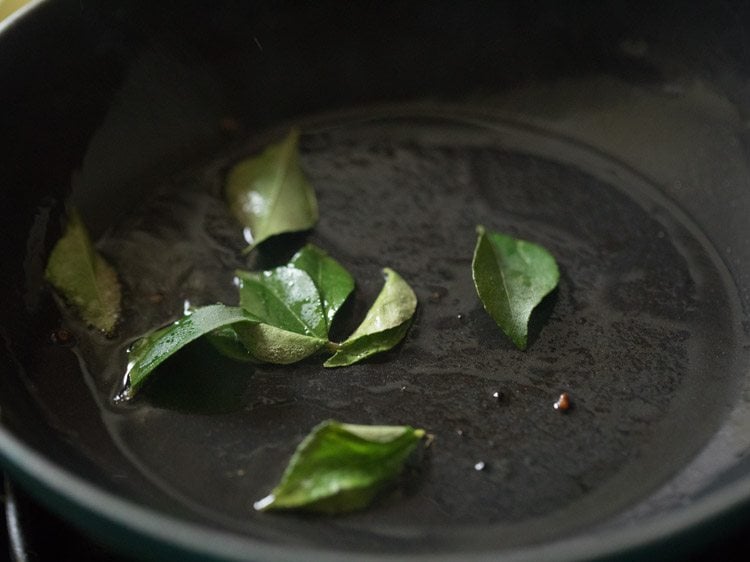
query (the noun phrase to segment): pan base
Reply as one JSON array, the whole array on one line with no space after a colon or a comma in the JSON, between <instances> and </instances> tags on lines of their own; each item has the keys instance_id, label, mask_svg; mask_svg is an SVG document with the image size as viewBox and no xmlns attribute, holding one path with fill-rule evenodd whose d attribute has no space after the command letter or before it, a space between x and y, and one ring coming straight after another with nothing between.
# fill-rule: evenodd
<instances>
[{"instance_id":1,"label":"pan base","mask_svg":"<svg viewBox=\"0 0 750 562\"><path fill-rule=\"evenodd\" d=\"M247 259L240 231L221 202L222 179L228 164L286 133L280 129L258 137L231 154L167 183L100 241L99 248L120 270L128 298L120 338L106 342L81 334L78 351L112 437L131 464L132 486L144 479L190 517L270 540L378 551L433 548L446 544L525 544L563 535L596 523L639 502L678 471L705 444L729 410L742 375L740 311L733 282L702 231L636 171L582 144L528 126L465 113L423 114L388 110L312 119L302 125L301 162L318 194L322 218L308 239L325 249L354 275L359 289L337 328L344 335L354 328L382 285L381 268L393 267L412 285L421 303L415 322L402 346L369 362L345 369L323 370L319 357L288 367L241 365L222 358L200 342L168 362L134 402L120 407L110 401L120 388L127 346L140 335L175 318L186 300L195 305L236 301L233 269L284 262L294 243L273 243L271 252ZM296 444L309 429L328 417L354 423L412 424L437 436L419 469L395 492L365 512L332 519L256 514L251 504L272 489ZM559 287L534 313L528 351L517 351L481 307L471 280L471 260L477 224L542 244L556 257L562 273ZM562 391L570 393L574 408L563 414L552 405Z\"/></svg>"}]
</instances>

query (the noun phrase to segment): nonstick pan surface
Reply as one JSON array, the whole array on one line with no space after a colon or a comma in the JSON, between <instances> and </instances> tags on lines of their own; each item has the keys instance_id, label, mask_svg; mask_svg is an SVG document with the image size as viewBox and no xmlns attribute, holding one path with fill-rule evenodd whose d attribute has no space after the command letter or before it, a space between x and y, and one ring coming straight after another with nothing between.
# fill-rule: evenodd
<instances>
[{"instance_id":1,"label":"nonstick pan surface","mask_svg":"<svg viewBox=\"0 0 750 562\"><path fill-rule=\"evenodd\" d=\"M562 4L478 4L462 10L450 4L216 3L200 12L179 4L106 6L98 3L48 2L38 5L2 32L3 107L7 107L2 170L4 229L2 456L16 479L75 523L139 555L228 559L446 558L577 559L678 553L741 515L750 492L745 452L750 444L747 366L748 194L743 46L742 13L727 3L675 15L668 5L648 14L615 2L572 9ZM132 340L180 315L185 303L233 302L233 269L281 264L304 239L324 247L354 274L359 288L339 331L351 330L381 287L381 267L393 267L413 285L421 305L406 342L387 354L351 368L326 371L315 359L290 367L234 364L199 343L169 362L132 404L115 404ZM436 436L420 467L399 491L364 512L336 517L259 514L251 506L273 486L296 444L313 425L329 417L355 423L415 424ZM221 199L222 180L230 164L283 136L292 125L302 128L301 159L321 201L321 222L307 237L284 238L251 258ZM528 351L515 350L483 310L472 285L470 265L477 224L541 243L557 257L562 273L559 287L534 314ZM124 318L116 337L105 340L59 308L42 279L43 264L64 223L64 205L78 206L126 288ZM76 335L75 346L55 345L49 336L62 327ZM563 390L571 395L574 408L563 415L551 406Z\"/></svg>"}]
</instances>

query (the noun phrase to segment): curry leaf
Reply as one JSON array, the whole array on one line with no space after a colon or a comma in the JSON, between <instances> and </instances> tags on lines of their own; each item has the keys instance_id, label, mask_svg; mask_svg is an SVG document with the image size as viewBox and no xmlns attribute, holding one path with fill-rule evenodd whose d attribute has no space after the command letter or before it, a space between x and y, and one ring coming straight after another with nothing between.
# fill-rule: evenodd
<instances>
[{"instance_id":1,"label":"curry leaf","mask_svg":"<svg viewBox=\"0 0 750 562\"><path fill-rule=\"evenodd\" d=\"M338 262L329 256L322 250L313 245L308 244L293 257L289 265L306 272L310 276L319 292L328 329L329 329L336 313L346 300L353 290L355 285L353 278Z\"/></svg>"},{"instance_id":2,"label":"curry leaf","mask_svg":"<svg viewBox=\"0 0 750 562\"><path fill-rule=\"evenodd\" d=\"M384 268L386 279L384 286L361 324L349 338L340 344L335 354L324 363L325 367L334 367L350 365L374 354L391 349L402 340L408 330L417 306L417 298L410 286L392 269Z\"/></svg>"},{"instance_id":3,"label":"curry leaf","mask_svg":"<svg viewBox=\"0 0 750 562\"><path fill-rule=\"evenodd\" d=\"M127 371L129 386L127 393L128 397L134 395L141 387L148 377L161 363L188 344L202 336L226 326L238 326L257 323L259 320L243 309L235 307L229 307L219 304L199 308L170 325L151 334L137 341L129 352L129 359Z\"/></svg>"},{"instance_id":4,"label":"curry leaf","mask_svg":"<svg viewBox=\"0 0 750 562\"><path fill-rule=\"evenodd\" d=\"M478 238L473 258L472 268L474 283L479 296L485 308L503 331L519 349L523 350L527 347L528 323L533 309L556 287L559 280L559 270L554 257L545 249L537 244L517 239L501 233L486 231L483 226L477 227Z\"/></svg>"},{"instance_id":5,"label":"curry leaf","mask_svg":"<svg viewBox=\"0 0 750 562\"><path fill-rule=\"evenodd\" d=\"M361 509L367 506L396 480L403 470L405 462L425 435L425 431L407 426L369 426L345 424L330 420L320 424L300 443L292 457L279 483L267 497L254 503L257 510L282 510L291 509L333 513L340 513Z\"/></svg>"},{"instance_id":6,"label":"curry leaf","mask_svg":"<svg viewBox=\"0 0 750 562\"><path fill-rule=\"evenodd\" d=\"M248 349L232 325L228 325L212 331L206 335L206 338L213 347L220 353L226 357L239 361L248 362L252 362L256 359Z\"/></svg>"},{"instance_id":7,"label":"curry leaf","mask_svg":"<svg viewBox=\"0 0 750 562\"><path fill-rule=\"evenodd\" d=\"M304 335L263 323L241 325L234 328L239 339L252 357L258 360L276 364L290 364L301 360L313 354L328 344L328 340L320 338Z\"/></svg>"},{"instance_id":8,"label":"curry leaf","mask_svg":"<svg viewBox=\"0 0 750 562\"><path fill-rule=\"evenodd\" d=\"M318 220L318 209L315 194L299 163L298 147L299 131L294 128L281 143L269 146L261 154L242 161L235 165L228 175L225 191L231 212L249 231L250 249L272 236L283 233L311 229Z\"/></svg>"},{"instance_id":9,"label":"curry leaf","mask_svg":"<svg viewBox=\"0 0 750 562\"><path fill-rule=\"evenodd\" d=\"M286 365L300 360L328 345L328 332L332 318L354 288L354 282L351 276L341 265L315 246L308 245L297 253L288 265L257 273L238 271L240 306L261 320L262 324L231 328L248 353L257 360ZM223 345L222 352L234 356L239 352L228 333L219 343Z\"/></svg>"},{"instance_id":10,"label":"curry leaf","mask_svg":"<svg viewBox=\"0 0 750 562\"><path fill-rule=\"evenodd\" d=\"M324 311L319 292L313 281L305 271L289 266L282 266L274 269L257 273L241 271L236 272L239 282L240 306L260 319L264 323L299 334L323 339L327 337L327 328Z\"/></svg>"},{"instance_id":11,"label":"curry leaf","mask_svg":"<svg viewBox=\"0 0 750 562\"><path fill-rule=\"evenodd\" d=\"M121 300L121 290L115 270L96 252L86 228L77 212L74 208L70 213L69 218L63 237L57 242L50 255L46 268L45 277L70 305L74 307L82 319L91 325L108 334L113 332L120 314Z\"/></svg>"}]
</instances>

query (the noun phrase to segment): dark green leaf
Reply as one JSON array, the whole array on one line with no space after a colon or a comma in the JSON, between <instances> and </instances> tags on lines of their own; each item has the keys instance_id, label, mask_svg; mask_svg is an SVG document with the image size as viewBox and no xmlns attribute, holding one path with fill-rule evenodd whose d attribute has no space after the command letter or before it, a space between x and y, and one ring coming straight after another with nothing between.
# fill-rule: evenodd
<instances>
[{"instance_id":1,"label":"dark green leaf","mask_svg":"<svg viewBox=\"0 0 750 562\"><path fill-rule=\"evenodd\" d=\"M355 285L353 278L337 261L330 257L322 250L313 245L309 244L303 248L292 258L290 265L307 273L313 281L319 292L328 328L329 330L336 313L346 300L353 290Z\"/></svg>"},{"instance_id":2,"label":"dark green leaf","mask_svg":"<svg viewBox=\"0 0 750 562\"><path fill-rule=\"evenodd\" d=\"M311 229L318 220L318 210L315 194L299 163L298 147L299 131L294 128L283 142L267 147L260 155L244 160L233 167L228 176L226 188L226 195L231 212L249 231L251 242L250 249L270 237L278 234Z\"/></svg>"},{"instance_id":3,"label":"dark green leaf","mask_svg":"<svg viewBox=\"0 0 750 562\"><path fill-rule=\"evenodd\" d=\"M259 322L256 318L243 309L217 304L199 308L169 326L159 330L136 342L130 352L127 373L129 381L128 396L135 394L155 368L172 355L194 340L213 331L230 325L238 327Z\"/></svg>"},{"instance_id":4,"label":"dark green leaf","mask_svg":"<svg viewBox=\"0 0 750 562\"><path fill-rule=\"evenodd\" d=\"M258 273L238 271L237 276L239 280L240 306L267 324L294 333L322 339L327 339L327 327L323 307L318 290L313 281L307 273L294 267L284 266Z\"/></svg>"},{"instance_id":5,"label":"dark green leaf","mask_svg":"<svg viewBox=\"0 0 750 562\"><path fill-rule=\"evenodd\" d=\"M85 227L77 211L72 209L64 235L53 248L47 264L45 274L46 278L75 310L85 322L108 334L112 333L119 317L121 304L121 291L116 272L95 250Z\"/></svg>"},{"instance_id":6,"label":"dark green leaf","mask_svg":"<svg viewBox=\"0 0 750 562\"><path fill-rule=\"evenodd\" d=\"M350 365L376 353L389 350L402 340L408 330L417 306L417 298L410 286L393 270L384 268L386 279L384 286L363 321L354 333L341 344L336 352L324 365L328 367L334 367Z\"/></svg>"},{"instance_id":7,"label":"dark green leaf","mask_svg":"<svg viewBox=\"0 0 750 562\"><path fill-rule=\"evenodd\" d=\"M556 287L559 280L559 271L554 257L541 246L496 232L488 232L481 226L477 228L478 238L472 264L473 278L479 296L485 308L507 336L522 350L526 348L528 324L533 309Z\"/></svg>"},{"instance_id":8,"label":"dark green leaf","mask_svg":"<svg viewBox=\"0 0 750 562\"><path fill-rule=\"evenodd\" d=\"M319 292L310 276L304 271L291 266L284 266L257 273L238 271L237 276L240 283L240 306L261 320L261 324L236 328L236 333L248 351L258 360L280 364L289 364L300 360L314 353L327 344L327 325Z\"/></svg>"},{"instance_id":9,"label":"dark green leaf","mask_svg":"<svg viewBox=\"0 0 750 562\"><path fill-rule=\"evenodd\" d=\"M327 421L320 424L301 442L291 459L279 483L269 496L257 502L255 506L258 510L292 509L334 513L340 513L361 509L367 506L401 474L405 462L425 434L423 430L405 426L370 426L343 424L335 421Z\"/></svg>"}]
</instances>

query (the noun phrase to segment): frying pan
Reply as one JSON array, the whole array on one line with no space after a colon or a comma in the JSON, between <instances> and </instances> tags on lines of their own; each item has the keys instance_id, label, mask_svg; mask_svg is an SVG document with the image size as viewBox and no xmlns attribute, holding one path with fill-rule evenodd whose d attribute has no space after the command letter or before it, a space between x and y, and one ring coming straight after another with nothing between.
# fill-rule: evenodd
<instances>
[{"instance_id":1,"label":"frying pan","mask_svg":"<svg viewBox=\"0 0 750 562\"><path fill-rule=\"evenodd\" d=\"M746 520L750 488L750 388L748 346L750 176L747 157L748 9L742 2L685 3L445 2L107 2L62 0L35 3L0 32L2 287L0 401L0 458L13 479L71 522L134 555L159 559L243 560L356 559L570 560L678 556L715 533ZM359 287L338 330L349 331L380 289L380 268L393 267L411 283L421 304L406 342L385 355L349 369L325 370L316 359L290 367L236 365L199 343L167 363L133 403L114 404L131 341L180 315L185 299L195 304L233 300L232 269L278 264L305 239L324 247L354 274ZM421 462L394 491L367 511L338 517L259 514L250 506L274 485L295 445L313 425L330 417L358 423L410 423L437 436ZM221 181L230 164L278 139L295 124L302 129L301 158L321 201L321 221L311 234L275 241L256 256L244 256L241 233L221 202ZM561 286L535 311L528 351L515 350L482 309L471 284L470 263L477 223L543 244L561 264ZM75 205L125 285L124 319L112 340L91 332L54 299L42 276L47 255L63 229L66 204ZM574 407L564 415L551 407L560 392L570 393ZM75 345L56 345L50 337L60 328L74 333Z\"/></svg>"}]
</instances>

